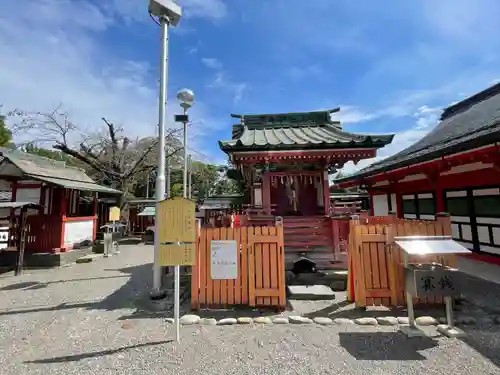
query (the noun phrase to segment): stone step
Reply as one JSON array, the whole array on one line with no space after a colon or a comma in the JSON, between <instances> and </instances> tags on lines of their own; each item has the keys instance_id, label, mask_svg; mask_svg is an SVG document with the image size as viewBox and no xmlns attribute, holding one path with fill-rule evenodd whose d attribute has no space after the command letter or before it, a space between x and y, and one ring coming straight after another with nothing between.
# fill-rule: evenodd
<instances>
[{"instance_id":1,"label":"stone step","mask_svg":"<svg viewBox=\"0 0 500 375\"><path fill-rule=\"evenodd\" d=\"M287 285L303 285L308 286L319 285L323 285L327 286L336 291L345 291L347 288L348 273L347 270L340 269L338 270L326 270L320 271L313 273L304 273L296 275L291 272L287 273Z\"/></svg>"},{"instance_id":2,"label":"stone step","mask_svg":"<svg viewBox=\"0 0 500 375\"><path fill-rule=\"evenodd\" d=\"M289 285L287 289L289 299L302 300L330 300L335 299L335 294L333 290L329 286L323 285Z\"/></svg>"}]
</instances>

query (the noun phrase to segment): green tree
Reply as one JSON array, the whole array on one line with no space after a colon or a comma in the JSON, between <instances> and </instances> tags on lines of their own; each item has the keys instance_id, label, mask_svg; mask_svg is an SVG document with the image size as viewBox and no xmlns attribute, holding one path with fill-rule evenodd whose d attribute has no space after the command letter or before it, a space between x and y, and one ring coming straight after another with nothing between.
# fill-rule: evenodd
<instances>
[{"instance_id":1,"label":"green tree","mask_svg":"<svg viewBox=\"0 0 500 375\"><path fill-rule=\"evenodd\" d=\"M12 141L12 133L5 122L6 117L1 115L0 116L0 147L5 147L11 145Z\"/></svg>"}]
</instances>

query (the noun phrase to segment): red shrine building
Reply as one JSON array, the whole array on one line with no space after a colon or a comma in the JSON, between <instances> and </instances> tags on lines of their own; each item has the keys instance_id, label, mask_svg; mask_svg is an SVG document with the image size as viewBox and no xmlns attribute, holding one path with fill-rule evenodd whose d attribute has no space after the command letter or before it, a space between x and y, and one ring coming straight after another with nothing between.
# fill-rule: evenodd
<instances>
[{"instance_id":1,"label":"red shrine building","mask_svg":"<svg viewBox=\"0 0 500 375\"><path fill-rule=\"evenodd\" d=\"M240 172L250 192L250 224L264 225L279 216L283 218L285 237L285 250L287 266L303 255L317 263L318 268L330 268L333 249L330 217L331 209L329 183L329 175L341 168L349 161L356 163L364 159L375 157L378 149L390 143L394 135L367 135L350 133L344 130L339 121L332 121L331 114L340 109L322 111L295 113L251 115L230 115L241 121L232 127L232 139L219 142L221 150L228 154L230 161Z\"/></svg>"},{"instance_id":2,"label":"red shrine building","mask_svg":"<svg viewBox=\"0 0 500 375\"><path fill-rule=\"evenodd\" d=\"M39 205L39 209L30 210L27 217L25 239L25 248L28 255L33 253L56 254L69 252L95 240L98 229L98 194L102 197L115 197L122 192L95 183L83 170L69 166L62 162L15 150L0 148L0 192L12 203ZM20 224L20 208L5 208L10 205L6 203L4 208L0 209L0 225L8 232L8 241L4 241L2 247L4 251L0 251L0 264L9 262L13 259L20 246L20 240L19 235L15 233Z\"/></svg>"},{"instance_id":3,"label":"red shrine building","mask_svg":"<svg viewBox=\"0 0 500 375\"><path fill-rule=\"evenodd\" d=\"M451 216L453 238L474 251L495 254L500 254L500 83L446 108L442 114L439 123L431 132L411 146L400 152L353 174L336 181L340 187L361 186L370 192L372 215L383 216L392 211L400 218L433 219L438 212L448 212Z\"/></svg>"}]
</instances>

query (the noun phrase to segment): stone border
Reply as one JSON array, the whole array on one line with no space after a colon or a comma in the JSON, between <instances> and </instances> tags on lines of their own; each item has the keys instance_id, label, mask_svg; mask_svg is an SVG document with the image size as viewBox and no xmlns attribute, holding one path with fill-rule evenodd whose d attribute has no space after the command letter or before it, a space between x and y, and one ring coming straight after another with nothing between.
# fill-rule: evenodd
<instances>
[{"instance_id":1,"label":"stone border","mask_svg":"<svg viewBox=\"0 0 500 375\"><path fill-rule=\"evenodd\" d=\"M249 317L225 318L218 320L214 318L201 318L200 316L192 314L187 314L180 317L180 324L184 326L195 325L213 326L218 325L238 325L260 324L264 325L283 324L298 324L303 325L310 324L314 324L326 326L331 325L349 325L351 324L361 326L388 326L409 325L408 317L394 317L390 316L374 317L363 317L354 319L344 318L335 318L321 317L309 318L301 316L276 316L272 317L262 316L253 318ZM496 324L500 324L500 316L490 317L486 316L480 319L468 316L460 316L454 319L456 325ZM415 319L417 326L435 326L446 323L446 318L436 318L429 316L420 316ZM173 323L175 319L167 318L167 322Z\"/></svg>"}]
</instances>

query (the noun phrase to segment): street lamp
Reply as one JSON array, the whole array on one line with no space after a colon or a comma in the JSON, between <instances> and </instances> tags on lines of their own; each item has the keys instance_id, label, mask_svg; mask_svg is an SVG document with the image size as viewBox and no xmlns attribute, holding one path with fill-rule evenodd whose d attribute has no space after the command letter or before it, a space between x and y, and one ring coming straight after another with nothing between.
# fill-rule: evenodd
<instances>
[{"instance_id":1,"label":"street lamp","mask_svg":"<svg viewBox=\"0 0 500 375\"><path fill-rule=\"evenodd\" d=\"M184 115L177 115L175 118L176 122L183 122L183 160L184 164L183 169L183 194L184 198L188 198L188 166L187 143L187 127L189 120L187 113L188 109L191 108L195 100L195 96L192 90L183 88L177 94L177 99L180 105L184 111Z\"/></svg>"},{"instance_id":2,"label":"street lamp","mask_svg":"<svg viewBox=\"0 0 500 375\"><path fill-rule=\"evenodd\" d=\"M160 80L159 103L159 126L158 159L158 167L156 181L156 199L157 205L155 221L154 259L153 270L153 290L150 296L155 299L164 297L166 295L161 291L162 283L162 268L159 264L158 222L159 202L165 199L165 124L165 114L167 95L168 69L168 28L170 25L175 26L179 23L182 13L181 8L174 2L170 0L149 0L149 5L148 10L151 17L158 17L161 30L161 59Z\"/></svg>"}]
</instances>

